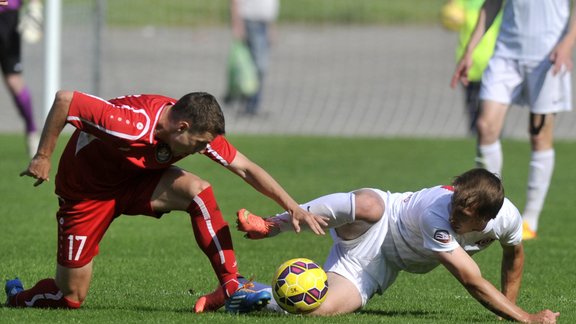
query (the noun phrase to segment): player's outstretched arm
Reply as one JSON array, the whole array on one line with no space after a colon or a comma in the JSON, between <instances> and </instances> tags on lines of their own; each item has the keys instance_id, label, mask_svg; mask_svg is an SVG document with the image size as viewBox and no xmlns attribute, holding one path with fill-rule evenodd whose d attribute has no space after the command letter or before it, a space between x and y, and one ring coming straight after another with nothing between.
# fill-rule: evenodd
<instances>
[{"instance_id":1,"label":"player's outstretched arm","mask_svg":"<svg viewBox=\"0 0 576 324\"><path fill-rule=\"evenodd\" d=\"M30 162L26 170L20 173L20 176L29 176L38 180L33 185L37 186L44 182L49 180L49 174L51 166L51 157L54 151L58 138L66 123L71 100L74 92L60 90L57 93L53 104L47 117L41 136L37 152Z\"/></svg>"},{"instance_id":2,"label":"player's outstretched arm","mask_svg":"<svg viewBox=\"0 0 576 324\"><path fill-rule=\"evenodd\" d=\"M258 165L250 160L238 151L236 156L232 162L228 167L230 170L238 175L258 191L272 199L284 209L290 213L293 227L296 232L300 232L300 223L305 222L315 234L322 235L326 234L322 228L328 226L323 217L311 213L302 209L298 204L283 188L271 175Z\"/></svg>"},{"instance_id":3,"label":"player's outstretched arm","mask_svg":"<svg viewBox=\"0 0 576 324\"><path fill-rule=\"evenodd\" d=\"M456 278L467 290L472 296L488 309L497 315L509 320L528 323L556 323L559 312L553 312L547 309L534 314L529 313L524 310L513 303L489 282L482 277L480 270L477 265L469 255L460 247L452 251L437 253L438 259Z\"/></svg>"},{"instance_id":4,"label":"player's outstretched arm","mask_svg":"<svg viewBox=\"0 0 576 324\"><path fill-rule=\"evenodd\" d=\"M455 88L459 81L466 86L468 85L468 72L472 64L472 53L484 35L486 31L490 28L502 6L503 0L486 0L480 11L480 13L475 27L465 48L463 55L458 62L450 83L451 88Z\"/></svg>"}]
</instances>

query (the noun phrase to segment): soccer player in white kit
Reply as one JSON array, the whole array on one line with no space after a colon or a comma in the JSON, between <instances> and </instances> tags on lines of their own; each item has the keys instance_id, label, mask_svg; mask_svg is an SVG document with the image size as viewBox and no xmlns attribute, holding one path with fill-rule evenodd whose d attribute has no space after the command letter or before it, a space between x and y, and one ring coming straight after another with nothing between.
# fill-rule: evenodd
<instances>
[{"instance_id":1,"label":"soccer player in white kit","mask_svg":"<svg viewBox=\"0 0 576 324\"><path fill-rule=\"evenodd\" d=\"M526 204L523 212L524 228L523 239L535 239L538 226L538 220L547 194L554 168L555 154L553 143L555 113L571 110L571 77L573 45L576 40L576 24L570 20L571 0L507 0L503 8L503 17L494 53L483 75L480 96L482 103L481 113L477 122L478 133L477 164L497 174L501 174L503 159L500 137L508 107L512 104L527 105L530 110L529 130L532 150L529 167ZM488 0L484 3L478 22L453 76L450 86L454 88L459 80L467 86L469 69L472 63L472 52L492 23L503 4L503 0Z\"/></svg>"},{"instance_id":2,"label":"soccer player in white kit","mask_svg":"<svg viewBox=\"0 0 576 324\"><path fill-rule=\"evenodd\" d=\"M502 182L496 175L484 169L478 168L466 172L456 177L451 186L438 186L413 192L393 193L375 189L362 189L347 193L337 193L324 196L301 205L305 209L315 214L325 217L332 234L334 242L324 267L327 273L330 290L326 300L312 315L329 315L353 312L363 307L375 293L382 294L395 280L399 272L424 273L429 272L440 264L447 268L475 299L494 313L506 319L534 323L554 323L559 315L547 309L535 314L528 313L515 304L521 281L524 259L522 240L522 220L517 208L505 197ZM292 229L290 215L286 212L267 218L261 218L243 209L238 212L238 229L247 233L247 237L253 239L267 238ZM486 248L495 241L499 242L503 250L502 269L502 292L481 276L478 264L469 256Z\"/></svg>"}]
</instances>

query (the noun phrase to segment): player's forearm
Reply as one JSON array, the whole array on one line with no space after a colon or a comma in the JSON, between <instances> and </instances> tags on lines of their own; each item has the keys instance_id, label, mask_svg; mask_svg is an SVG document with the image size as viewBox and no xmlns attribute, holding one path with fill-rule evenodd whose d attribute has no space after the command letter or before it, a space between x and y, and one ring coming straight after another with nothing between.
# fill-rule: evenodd
<instances>
[{"instance_id":1,"label":"player's forearm","mask_svg":"<svg viewBox=\"0 0 576 324\"><path fill-rule=\"evenodd\" d=\"M501 293L489 282L482 278L478 283L464 285L466 288L473 297L477 300L485 307L497 315L509 320L524 322L528 321L530 317L530 314L526 312L512 302Z\"/></svg>"},{"instance_id":2,"label":"player's forearm","mask_svg":"<svg viewBox=\"0 0 576 324\"><path fill-rule=\"evenodd\" d=\"M566 44L569 49L572 50L576 41L576 7L574 4L574 0L572 3L572 11L571 15L568 29L566 34L562 40L562 42Z\"/></svg>"},{"instance_id":3,"label":"player's forearm","mask_svg":"<svg viewBox=\"0 0 576 324\"><path fill-rule=\"evenodd\" d=\"M300 207L297 203L283 188L269 173L256 164L253 164L246 172L245 181L261 193L272 199L285 210L292 212L294 209Z\"/></svg>"},{"instance_id":4,"label":"player's forearm","mask_svg":"<svg viewBox=\"0 0 576 324\"><path fill-rule=\"evenodd\" d=\"M48 115L43 129L38 148L37 154L49 158L52 156L59 136L66 124L69 108L73 93L68 91L58 91L53 104Z\"/></svg>"},{"instance_id":5,"label":"player's forearm","mask_svg":"<svg viewBox=\"0 0 576 324\"><path fill-rule=\"evenodd\" d=\"M519 293L523 271L524 259L523 245L520 245L512 247L503 247L501 274L501 282L502 292L511 302L516 303L517 297Z\"/></svg>"}]
</instances>

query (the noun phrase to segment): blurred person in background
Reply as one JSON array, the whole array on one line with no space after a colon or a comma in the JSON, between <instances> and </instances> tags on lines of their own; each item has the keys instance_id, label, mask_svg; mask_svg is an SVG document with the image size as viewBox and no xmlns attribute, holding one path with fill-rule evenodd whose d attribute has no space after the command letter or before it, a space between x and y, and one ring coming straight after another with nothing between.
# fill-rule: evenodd
<instances>
[{"instance_id":1,"label":"blurred person in background","mask_svg":"<svg viewBox=\"0 0 576 324\"><path fill-rule=\"evenodd\" d=\"M469 75L473 60L473 52L494 21L499 11L503 8L502 21L494 53L482 77L480 94L482 108L477 123L478 138L477 149L477 164L497 174L502 174L503 158L500 137L509 105L516 104L529 106L530 114L528 129L531 143L531 155L530 159L526 202L523 213L523 239L533 239L537 236L538 222L552 177L555 160L555 153L553 144L555 115L559 112L572 110L571 85L572 54L576 35L576 25L573 21L573 0L507 0L487 0L482 7L477 24L458 64L451 81L451 86L455 87L458 81L467 86L469 82Z\"/></svg>"},{"instance_id":2,"label":"blurred person in background","mask_svg":"<svg viewBox=\"0 0 576 324\"><path fill-rule=\"evenodd\" d=\"M242 113L249 116L258 114L261 99L264 79L269 66L269 54L271 42L274 34L273 27L279 12L279 0L230 0L230 14L233 37L244 42L248 47L257 70L259 81L259 87L256 93L246 99L244 105Z\"/></svg>"},{"instance_id":3,"label":"blurred person in background","mask_svg":"<svg viewBox=\"0 0 576 324\"><path fill-rule=\"evenodd\" d=\"M34 118L33 107L30 92L22 75L23 69L21 58L21 44L22 38L29 43L34 43L40 40L42 33L43 13L42 2L38 0L30 0L27 6L24 8L22 0L12 0L8 1L4 1L0 7L0 64L4 78L4 81L25 124L25 131L28 156L32 157L36 151L38 144L39 136L37 133L37 127ZM20 17L20 11L22 8L22 17Z\"/></svg>"},{"instance_id":4,"label":"blurred person in background","mask_svg":"<svg viewBox=\"0 0 576 324\"><path fill-rule=\"evenodd\" d=\"M465 96L465 109L468 119L468 130L470 134L476 134L476 123L481 106L479 97L482 75L493 53L496 40L501 21L501 14L496 17L494 22L473 52L472 57L472 65L468 73L468 85L464 86ZM448 0L443 8L441 20L445 28L459 32L459 39L456 51L456 60L462 57L464 51L476 24L484 0Z\"/></svg>"}]
</instances>

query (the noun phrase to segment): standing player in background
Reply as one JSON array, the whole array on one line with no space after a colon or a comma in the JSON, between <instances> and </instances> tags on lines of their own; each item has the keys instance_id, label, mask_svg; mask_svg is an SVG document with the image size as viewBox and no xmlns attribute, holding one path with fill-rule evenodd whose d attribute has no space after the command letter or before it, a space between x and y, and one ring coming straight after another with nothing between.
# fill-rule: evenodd
<instances>
[{"instance_id":1,"label":"standing player in background","mask_svg":"<svg viewBox=\"0 0 576 324\"><path fill-rule=\"evenodd\" d=\"M555 153L553 144L555 113L572 110L571 85L572 53L576 35L576 25L570 13L572 0L507 0L503 7L502 22L496 44L495 51L483 76L480 94L482 105L481 111L477 124L478 137L477 164L499 175L502 171L503 159L500 137L508 109L511 104L519 104L528 105L530 110L529 129L532 150L530 159L526 203L523 213L523 239L531 239L536 237L539 216L542 210L554 169ZM469 71L473 61L473 53L486 31L493 23L503 4L503 0L487 0L482 7L478 21L451 81L451 86L455 87L458 81L468 86Z\"/></svg>"},{"instance_id":2,"label":"standing player in background","mask_svg":"<svg viewBox=\"0 0 576 324\"><path fill-rule=\"evenodd\" d=\"M259 109L262 96L263 86L264 81L269 65L270 50L271 40L274 34L273 29L274 23L278 16L279 8L279 0L230 0L230 12L233 37L246 43L256 67L259 80L259 87L256 93L245 100L245 104L243 113L247 115L256 115Z\"/></svg>"},{"instance_id":3,"label":"standing player in background","mask_svg":"<svg viewBox=\"0 0 576 324\"><path fill-rule=\"evenodd\" d=\"M498 31L501 21L501 15L498 15L495 20L473 52L472 57L472 65L468 72L468 84L464 86L465 96L465 107L468 118L468 129L470 134L476 134L476 123L481 107L479 95L482 75L493 53ZM456 28L459 33L459 38L458 45L456 49L456 59L458 60L462 57L463 53L477 22L480 10L485 0L449 0L444 6L457 6L461 8L463 15L462 25L458 26L450 25L444 27L452 29ZM443 11L442 14L450 14L450 11ZM448 21L449 17L441 20Z\"/></svg>"},{"instance_id":4,"label":"standing player in background","mask_svg":"<svg viewBox=\"0 0 576 324\"><path fill-rule=\"evenodd\" d=\"M23 69L21 58L21 35L26 40L33 43L38 41L42 35L41 30L43 17L42 4L40 0L31 0L24 11L20 20L19 12L22 6L22 0L10 0L0 7L0 63L5 83L25 124L25 130L26 142L28 154L32 157L34 154L38 145L38 139L37 129L34 117L31 95L22 75Z\"/></svg>"},{"instance_id":5,"label":"standing player in background","mask_svg":"<svg viewBox=\"0 0 576 324\"><path fill-rule=\"evenodd\" d=\"M441 264L465 287L468 292L486 308L505 319L528 323L555 323L559 314L546 309L532 315L516 305L521 283L524 260L524 252L522 242L522 219L517 209L504 195L504 188L500 179L488 171L480 168L468 171L456 177L451 186L437 186L413 192L393 193L376 189L366 188L346 193L336 193L320 197L302 205L305 209L327 218L334 242L323 268L327 271L329 289L324 302L311 314L316 315L332 315L350 313L362 308L373 295L382 293L393 284L400 271L420 274L429 272ZM290 229L290 215L286 212L264 219L243 209L238 212L238 229L247 233L246 237L254 239L271 237ZM483 277L478 266L470 256L487 248L496 241L502 247L501 292ZM278 310L272 303L268 309Z\"/></svg>"},{"instance_id":6,"label":"standing player in background","mask_svg":"<svg viewBox=\"0 0 576 324\"><path fill-rule=\"evenodd\" d=\"M48 179L53 151L62 130L68 123L76 128L61 157L55 183L55 190L59 200L59 209L56 215L58 227L57 269L55 278L43 279L30 289L24 290L19 278L6 282L7 305L14 307L79 308L87 296L92 276L93 259L98 253L98 245L113 220L120 215L146 215L159 218L165 213L175 210L188 211L197 243L209 259L220 283L215 292L199 298L195 306L195 312L213 311L225 305L230 312L242 312L264 305L271 295L252 291L238 282L238 270L228 225L223 218L210 183L172 164L194 153L204 154L240 177L257 190L292 212L294 229L299 231L299 222L305 222L319 234L323 234L321 227L325 223L302 209L268 173L241 153L224 137L225 129L224 117L219 105L213 96L202 92L191 93L178 100L158 95L138 95L121 97L108 101L79 92L59 91L45 123L38 150L28 167L22 174L37 179L35 187Z\"/></svg>"}]
</instances>

